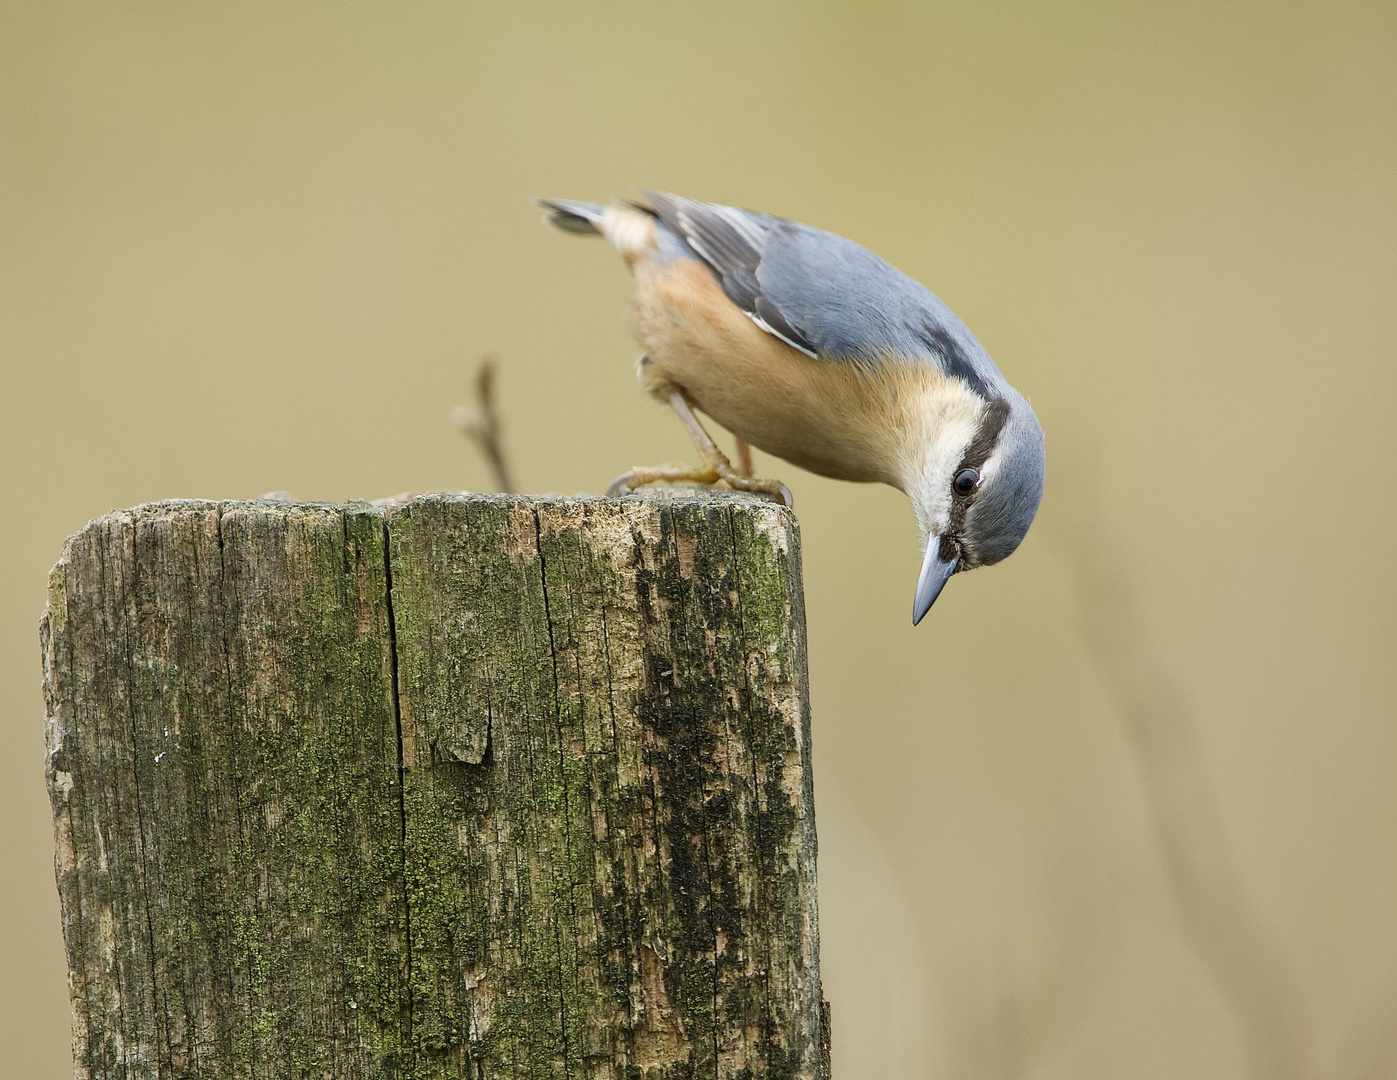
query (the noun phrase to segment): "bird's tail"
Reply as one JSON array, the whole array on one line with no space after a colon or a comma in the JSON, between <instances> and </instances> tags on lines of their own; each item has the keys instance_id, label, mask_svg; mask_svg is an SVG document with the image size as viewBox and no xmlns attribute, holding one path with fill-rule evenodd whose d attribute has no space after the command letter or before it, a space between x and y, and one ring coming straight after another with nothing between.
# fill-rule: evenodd
<instances>
[{"instance_id":1,"label":"bird's tail","mask_svg":"<svg viewBox=\"0 0 1397 1080\"><path fill-rule=\"evenodd\" d=\"M549 212L545 220L564 230L582 234L599 234L610 242L633 271L637 261L647 257L657 249L662 238L657 232L658 224L655 214L649 207L639 203L621 202L608 206L592 203L567 200L535 199L536 203Z\"/></svg>"},{"instance_id":2,"label":"bird's tail","mask_svg":"<svg viewBox=\"0 0 1397 1080\"><path fill-rule=\"evenodd\" d=\"M544 199L540 198L535 200L538 205L548 211L546 221L564 230L581 234L592 234L605 235L601 226L601 222L606 208L599 204L567 200Z\"/></svg>"}]
</instances>

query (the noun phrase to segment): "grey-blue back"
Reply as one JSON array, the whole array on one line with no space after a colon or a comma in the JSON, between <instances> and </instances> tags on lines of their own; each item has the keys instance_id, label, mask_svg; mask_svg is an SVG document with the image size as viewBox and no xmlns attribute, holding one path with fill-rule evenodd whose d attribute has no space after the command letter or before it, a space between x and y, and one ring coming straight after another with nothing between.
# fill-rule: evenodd
<instances>
[{"instance_id":1,"label":"grey-blue back","mask_svg":"<svg viewBox=\"0 0 1397 1080\"><path fill-rule=\"evenodd\" d=\"M645 193L666 230L695 257L711 267L730 299L792 345L822 359L876 365L895 357L927 361L947 375L962 379L985 399L1005 397L1010 388L990 357L955 313L928 289L852 240L770 215L698 202L659 192Z\"/></svg>"}]
</instances>

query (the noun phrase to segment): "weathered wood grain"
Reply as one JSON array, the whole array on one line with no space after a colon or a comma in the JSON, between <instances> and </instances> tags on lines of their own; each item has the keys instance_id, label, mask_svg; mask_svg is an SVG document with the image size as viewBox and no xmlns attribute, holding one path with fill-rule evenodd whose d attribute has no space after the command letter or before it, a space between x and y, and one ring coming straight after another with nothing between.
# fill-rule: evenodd
<instances>
[{"instance_id":1,"label":"weathered wood grain","mask_svg":"<svg viewBox=\"0 0 1397 1080\"><path fill-rule=\"evenodd\" d=\"M73 539L53 575L45 631L49 782L56 823L58 877L70 963L78 1076L359 1076L405 1062L406 930L397 759L383 523L374 511L266 505L163 504L101 518Z\"/></svg>"},{"instance_id":2,"label":"weathered wood grain","mask_svg":"<svg viewBox=\"0 0 1397 1080\"><path fill-rule=\"evenodd\" d=\"M69 961L79 1077L281 1076L662 1079L823 1076L808 708L797 530L785 509L745 497L547 501L498 497L425 497L390 509L263 503L167 503L106 516L72 539L54 574L42 631L58 876Z\"/></svg>"}]
</instances>

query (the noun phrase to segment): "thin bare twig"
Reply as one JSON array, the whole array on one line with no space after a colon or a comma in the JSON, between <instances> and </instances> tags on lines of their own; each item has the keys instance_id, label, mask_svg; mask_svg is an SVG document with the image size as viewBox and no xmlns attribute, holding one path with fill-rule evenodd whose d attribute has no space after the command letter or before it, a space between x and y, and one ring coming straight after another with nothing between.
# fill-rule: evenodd
<instances>
[{"instance_id":1,"label":"thin bare twig","mask_svg":"<svg viewBox=\"0 0 1397 1080\"><path fill-rule=\"evenodd\" d=\"M472 405L457 405L450 413L451 420L478 448L489 464L494 475L497 490L503 492L516 492L501 440L501 427L495 399L496 357L486 356L481 360L476 377L476 403Z\"/></svg>"}]
</instances>

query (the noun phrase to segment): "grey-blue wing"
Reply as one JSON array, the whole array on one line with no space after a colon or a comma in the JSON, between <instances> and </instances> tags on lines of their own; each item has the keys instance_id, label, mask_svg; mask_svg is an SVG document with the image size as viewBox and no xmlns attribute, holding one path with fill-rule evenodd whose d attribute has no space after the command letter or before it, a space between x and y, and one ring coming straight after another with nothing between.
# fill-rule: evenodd
<instances>
[{"instance_id":1,"label":"grey-blue wing","mask_svg":"<svg viewBox=\"0 0 1397 1080\"><path fill-rule=\"evenodd\" d=\"M651 207L663 225L712 270L728 297L763 329L810 356L817 356L817 347L765 294L758 280L764 254L775 229L790 224L780 219L725 206L698 202L661 192L645 192Z\"/></svg>"},{"instance_id":2,"label":"grey-blue wing","mask_svg":"<svg viewBox=\"0 0 1397 1080\"><path fill-rule=\"evenodd\" d=\"M660 221L710 267L729 298L762 328L809 355L828 360L875 365L894 357L927 361L949 376L961 378L985 397L999 397L1004 380L982 347L955 314L926 288L859 245L839 236L776 217L649 191L647 196Z\"/></svg>"}]
</instances>

